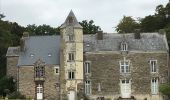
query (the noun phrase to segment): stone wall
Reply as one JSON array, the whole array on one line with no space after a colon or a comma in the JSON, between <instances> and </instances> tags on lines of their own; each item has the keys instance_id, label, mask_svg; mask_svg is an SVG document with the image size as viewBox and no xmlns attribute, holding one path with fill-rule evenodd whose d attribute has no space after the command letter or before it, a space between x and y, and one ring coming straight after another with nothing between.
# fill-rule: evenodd
<instances>
[{"instance_id":1,"label":"stone wall","mask_svg":"<svg viewBox=\"0 0 170 100\"><path fill-rule=\"evenodd\" d=\"M85 76L85 80L89 79L91 80L92 88L92 95L88 96L90 97L105 96L109 97L109 95L116 98L121 95L120 94L120 79L131 79L132 84L131 85L132 96L135 96L139 95L137 96L141 98L145 98L145 96L146 95L151 95L151 81L152 77L157 77L159 80L159 84L161 84L162 80L163 77L165 84L168 80L168 53L149 53L145 52L141 53L132 52L125 54L127 53L116 52L118 53L109 52L111 53L105 52L99 53L95 52L97 53L86 53L84 56L84 61L91 61L91 73L89 76ZM120 68L119 61L124 59L124 56L126 60L130 60L130 67L131 73L129 74L120 74ZM149 61L153 59L157 60L159 73L154 75L150 73L150 68ZM102 84L101 85L101 91L98 91L98 83ZM144 95L143 97L140 95Z\"/></svg>"},{"instance_id":2,"label":"stone wall","mask_svg":"<svg viewBox=\"0 0 170 100\"><path fill-rule=\"evenodd\" d=\"M15 79L17 79L17 68L18 58L20 57L16 56L11 56L7 57L7 71L6 69L7 73L6 71L7 76L11 76Z\"/></svg>"},{"instance_id":3,"label":"stone wall","mask_svg":"<svg viewBox=\"0 0 170 100\"><path fill-rule=\"evenodd\" d=\"M34 67L32 66L22 66L20 67L19 68L19 90L22 94L26 95L27 98L31 98L35 99L36 98L35 87L36 89L36 84L34 80ZM53 100L59 100L59 75L55 74L54 71L54 65L47 65L49 66L45 66L45 73L44 90L44 99Z\"/></svg>"}]
</instances>

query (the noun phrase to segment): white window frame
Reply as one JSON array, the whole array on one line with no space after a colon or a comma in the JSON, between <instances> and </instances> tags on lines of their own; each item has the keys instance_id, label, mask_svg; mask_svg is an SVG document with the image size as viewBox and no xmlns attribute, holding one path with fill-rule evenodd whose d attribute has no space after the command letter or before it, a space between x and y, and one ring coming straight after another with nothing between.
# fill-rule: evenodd
<instances>
[{"instance_id":1,"label":"white window frame","mask_svg":"<svg viewBox=\"0 0 170 100\"><path fill-rule=\"evenodd\" d=\"M36 88L37 88L36 91L37 89L36 93L43 93L43 85L42 84L38 84Z\"/></svg>"},{"instance_id":2,"label":"white window frame","mask_svg":"<svg viewBox=\"0 0 170 100\"><path fill-rule=\"evenodd\" d=\"M91 62L89 61L85 61L84 65L85 67L84 66L85 72L85 74L90 74L91 72Z\"/></svg>"},{"instance_id":3,"label":"white window frame","mask_svg":"<svg viewBox=\"0 0 170 100\"><path fill-rule=\"evenodd\" d=\"M54 74L57 75L60 73L59 68L59 66L55 66L54 69ZM58 71L59 72L56 72L56 68Z\"/></svg>"},{"instance_id":4,"label":"white window frame","mask_svg":"<svg viewBox=\"0 0 170 100\"><path fill-rule=\"evenodd\" d=\"M150 72L152 73L156 73L158 69L157 62L157 60L150 60Z\"/></svg>"},{"instance_id":5,"label":"white window frame","mask_svg":"<svg viewBox=\"0 0 170 100\"><path fill-rule=\"evenodd\" d=\"M43 100L43 84L40 83L36 85L36 96L37 100Z\"/></svg>"},{"instance_id":6,"label":"white window frame","mask_svg":"<svg viewBox=\"0 0 170 100\"><path fill-rule=\"evenodd\" d=\"M155 95L159 93L159 87L158 78L152 78L151 81L151 91L152 95Z\"/></svg>"},{"instance_id":7,"label":"white window frame","mask_svg":"<svg viewBox=\"0 0 170 100\"><path fill-rule=\"evenodd\" d=\"M85 83L85 93L86 95L90 95L91 93L91 81L90 80L86 80Z\"/></svg>"},{"instance_id":8,"label":"white window frame","mask_svg":"<svg viewBox=\"0 0 170 100\"><path fill-rule=\"evenodd\" d=\"M71 80L75 79L75 71L71 70L69 71L68 72L68 79Z\"/></svg>"},{"instance_id":9,"label":"white window frame","mask_svg":"<svg viewBox=\"0 0 170 100\"><path fill-rule=\"evenodd\" d=\"M75 53L73 52L69 52L68 55L68 61L74 61L75 59Z\"/></svg>"},{"instance_id":10,"label":"white window frame","mask_svg":"<svg viewBox=\"0 0 170 100\"><path fill-rule=\"evenodd\" d=\"M121 45L121 51L128 51L128 44L126 42L122 42Z\"/></svg>"},{"instance_id":11,"label":"white window frame","mask_svg":"<svg viewBox=\"0 0 170 100\"><path fill-rule=\"evenodd\" d=\"M130 73L130 61L128 60L123 60L119 62L120 64L120 73ZM123 68L123 69L122 70L122 68Z\"/></svg>"}]
</instances>

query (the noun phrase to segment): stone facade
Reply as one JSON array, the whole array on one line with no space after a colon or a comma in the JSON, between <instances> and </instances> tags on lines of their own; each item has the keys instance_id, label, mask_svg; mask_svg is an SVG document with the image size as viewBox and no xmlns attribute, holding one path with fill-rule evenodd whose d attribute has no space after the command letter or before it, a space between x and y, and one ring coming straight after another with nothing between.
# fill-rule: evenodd
<instances>
[{"instance_id":1,"label":"stone facade","mask_svg":"<svg viewBox=\"0 0 170 100\"><path fill-rule=\"evenodd\" d=\"M17 70L17 66L16 66L18 61L18 57L12 56L14 57L9 56L11 57L7 57L7 76L12 76L16 81L17 77L17 72L16 74Z\"/></svg>"},{"instance_id":2,"label":"stone facade","mask_svg":"<svg viewBox=\"0 0 170 100\"><path fill-rule=\"evenodd\" d=\"M18 68L19 72L19 77L18 75L19 79L18 77L19 82L18 87L20 88L18 88L21 93L25 95L26 95L27 98L36 99L36 83L34 79L34 67L32 66L23 66ZM43 93L44 91L43 97L44 99L53 100L58 100L59 98L59 75L56 75L54 72L54 65L48 65L46 66L45 67L45 79L43 83Z\"/></svg>"},{"instance_id":3,"label":"stone facade","mask_svg":"<svg viewBox=\"0 0 170 100\"><path fill-rule=\"evenodd\" d=\"M88 97L96 99L98 97L102 97L115 99L121 96L120 89L120 80L123 79L130 79L132 83L131 84L131 95L135 97L138 100L144 100L146 97L148 100L163 100L161 99L160 98L160 94L156 95L152 95L151 92L151 79L154 77L159 79L159 85L168 82L168 58L169 56L167 52L140 52L136 53L136 52L131 51L126 54L122 54L121 52L90 52L85 54L84 56L84 60L86 61L90 61L91 63L91 74L87 75L85 75L85 80L91 80L91 91L92 89L91 95L88 95ZM120 71L120 66L119 61L125 59L130 60L130 73L126 74L121 74ZM158 61L158 73L155 74L151 74L149 61L153 59ZM98 83L102 84L101 85L101 91L98 91ZM156 98L152 99L151 99L152 97L156 96Z\"/></svg>"}]
</instances>

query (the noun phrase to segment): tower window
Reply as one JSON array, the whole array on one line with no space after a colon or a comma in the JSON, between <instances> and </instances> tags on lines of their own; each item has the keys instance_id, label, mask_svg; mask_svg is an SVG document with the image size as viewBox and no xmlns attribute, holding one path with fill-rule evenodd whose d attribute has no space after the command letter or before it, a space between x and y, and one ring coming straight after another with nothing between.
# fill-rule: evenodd
<instances>
[{"instance_id":1,"label":"tower window","mask_svg":"<svg viewBox=\"0 0 170 100\"><path fill-rule=\"evenodd\" d=\"M74 59L74 53L69 53L68 56L68 60L70 61L74 61L75 57Z\"/></svg>"},{"instance_id":2,"label":"tower window","mask_svg":"<svg viewBox=\"0 0 170 100\"><path fill-rule=\"evenodd\" d=\"M122 42L121 45L121 50L123 51L127 51L128 50L128 46L126 42Z\"/></svg>"},{"instance_id":3,"label":"tower window","mask_svg":"<svg viewBox=\"0 0 170 100\"><path fill-rule=\"evenodd\" d=\"M74 41L74 35L70 35L68 36L69 40L70 41Z\"/></svg>"},{"instance_id":4,"label":"tower window","mask_svg":"<svg viewBox=\"0 0 170 100\"><path fill-rule=\"evenodd\" d=\"M69 17L68 20L70 24L73 23L73 17Z\"/></svg>"},{"instance_id":5,"label":"tower window","mask_svg":"<svg viewBox=\"0 0 170 100\"><path fill-rule=\"evenodd\" d=\"M73 71L69 71L68 74L68 79L75 79L75 72Z\"/></svg>"}]
</instances>

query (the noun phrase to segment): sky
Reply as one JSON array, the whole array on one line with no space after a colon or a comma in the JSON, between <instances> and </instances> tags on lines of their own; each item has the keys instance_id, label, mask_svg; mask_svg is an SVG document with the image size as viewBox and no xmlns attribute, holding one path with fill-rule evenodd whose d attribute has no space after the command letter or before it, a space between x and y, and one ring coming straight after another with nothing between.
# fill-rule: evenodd
<instances>
[{"instance_id":1,"label":"sky","mask_svg":"<svg viewBox=\"0 0 170 100\"><path fill-rule=\"evenodd\" d=\"M95 25L100 26L103 31L108 33L112 33L115 32L115 28L116 26L123 17L124 16L131 16L136 19L139 17L142 18L148 15L153 15L155 11L156 6L160 4L166 5L167 4L169 0L0 0L0 13L3 13L6 17L3 19L9 21L16 22L21 25L23 26L27 26L29 24L33 24L40 25L45 24L49 25L53 27L57 27L61 25L65 20L71 9L72 9L74 13L78 20L78 21L87 20L93 20Z\"/></svg>"}]
</instances>

